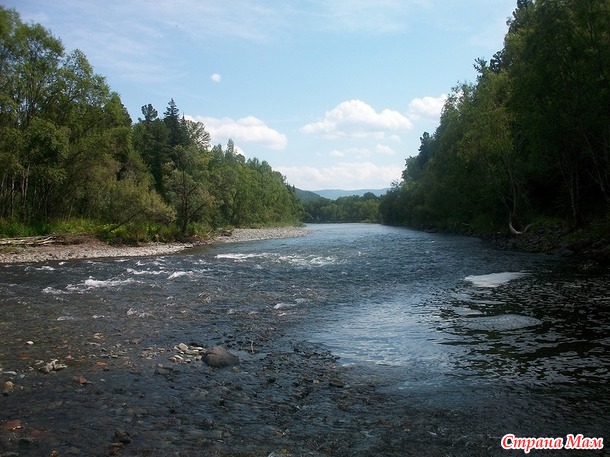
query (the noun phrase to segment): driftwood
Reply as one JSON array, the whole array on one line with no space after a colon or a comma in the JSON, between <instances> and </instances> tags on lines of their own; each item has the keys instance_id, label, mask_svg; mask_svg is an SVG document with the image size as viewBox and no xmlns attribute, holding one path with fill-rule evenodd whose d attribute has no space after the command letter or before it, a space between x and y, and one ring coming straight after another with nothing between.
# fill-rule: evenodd
<instances>
[{"instance_id":1,"label":"driftwood","mask_svg":"<svg viewBox=\"0 0 610 457\"><path fill-rule=\"evenodd\" d=\"M11 238L4 238L0 239L0 246L39 246L53 244L57 242L57 238L54 236L35 236L31 237Z\"/></svg>"},{"instance_id":2,"label":"driftwood","mask_svg":"<svg viewBox=\"0 0 610 457\"><path fill-rule=\"evenodd\" d=\"M510 218L509 221L509 229L512 234L517 235L522 235L534 224L532 223L528 224L522 231L519 231L515 229L512 222L512 218Z\"/></svg>"}]
</instances>

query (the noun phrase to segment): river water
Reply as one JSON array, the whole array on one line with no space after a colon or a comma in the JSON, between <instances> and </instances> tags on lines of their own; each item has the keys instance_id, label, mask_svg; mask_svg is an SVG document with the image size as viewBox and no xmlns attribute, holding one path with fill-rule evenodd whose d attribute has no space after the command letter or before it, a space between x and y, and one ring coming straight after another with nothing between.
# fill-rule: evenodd
<instances>
[{"instance_id":1,"label":"river water","mask_svg":"<svg viewBox=\"0 0 610 457\"><path fill-rule=\"evenodd\" d=\"M501 453L500 437L509 432L521 436L565 436L570 433L602 438L610 427L608 416L610 367L610 277L564 259L499 250L479 239L427 233L369 224L310 225L311 233L304 237L207 246L170 256L0 266L0 378L27 386L21 394L12 392L2 402L24 395L19 402L34 403L53 396L54 389L36 368L55 358L69 366L77 364L90 380L97 376L83 365L95 362L109 380L112 372L106 365L118 360L141 376L141 364L180 343L226 344L245 358L253 350L270 318L284 323L282 337L330 350L347 379L364 374L380 394L432 414L455 415L463 426L444 424L442 417L426 432L433 438L445 434L449 450L453 439L475 444L467 435L486 437L480 456ZM21 420L34 424L40 415L40 429L50 430L50 422L63 420L42 408L25 408L7 402L0 421ZM77 453L91 434L71 443L66 438L49 440L48 449L63 449ZM120 377L123 383L139 382L139 396L154 396L155 383ZM221 325L218 316L248 322L237 329ZM36 439L35 433L19 443L20 453ZM334 455L319 449L302 455ZM265 455L269 447L259 447L252 455ZM73 417L65 423L75 436ZM445 430L453 426L460 428L459 434ZM13 438L4 436L4 445L10 446ZM183 436L184 450L192 444Z\"/></svg>"}]
</instances>

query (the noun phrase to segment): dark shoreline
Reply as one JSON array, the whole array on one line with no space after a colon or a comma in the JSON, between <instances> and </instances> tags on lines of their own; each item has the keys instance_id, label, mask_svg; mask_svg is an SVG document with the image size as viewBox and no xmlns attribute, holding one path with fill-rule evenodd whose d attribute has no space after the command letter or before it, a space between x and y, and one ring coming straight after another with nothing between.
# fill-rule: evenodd
<instances>
[{"instance_id":1,"label":"dark shoreline","mask_svg":"<svg viewBox=\"0 0 610 457\"><path fill-rule=\"evenodd\" d=\"M501 249L532 253L546 254L563 258L569 258L575 261L587 264L587 268L593 269L610 267L610 234L599 235L588 229L573 230L560 225L529 231L519 235L507 233L485 233L469 230L458 230L454 231L420 227L404 227L431 233L442 233L479 238L488 242Z\"/></svg>"}]
</instances>

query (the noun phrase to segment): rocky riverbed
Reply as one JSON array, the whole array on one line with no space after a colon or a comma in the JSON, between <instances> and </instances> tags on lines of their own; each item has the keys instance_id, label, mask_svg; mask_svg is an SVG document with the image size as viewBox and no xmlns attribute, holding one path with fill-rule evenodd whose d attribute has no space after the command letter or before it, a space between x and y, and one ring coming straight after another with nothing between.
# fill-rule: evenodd
<instances>
[{"instance_id":1,"label":"rocky riverbed","mask_svg":"<svg viewBox=\"0 0 610 457\"><path fill-rule=\"evenodd\" d=\"M169 323L160 322L144 333L126 323L134 315L125 315L125 322L96 322L87 333L57 334L59 326L50 322L43 341L25 341L16 333L0 351L0 380L4 388L0 400L0 457L33 456L97 456L114 455L137 456L260 456L447 455L448 449L456 450L452 455L474 455L498 444L484 429L474 431L464 417L472 412L410 406L407 396L396 396L383 390L384 382L361 368L342 367L329 351L291 335L292 324L303 316L264 306L242 312L209 307L201 318L206 322L200 335L184 335L182 317L177 313ZM208 357L220 348L229 352L227 363L216 363Z\"/></svg>"}]
</instances>

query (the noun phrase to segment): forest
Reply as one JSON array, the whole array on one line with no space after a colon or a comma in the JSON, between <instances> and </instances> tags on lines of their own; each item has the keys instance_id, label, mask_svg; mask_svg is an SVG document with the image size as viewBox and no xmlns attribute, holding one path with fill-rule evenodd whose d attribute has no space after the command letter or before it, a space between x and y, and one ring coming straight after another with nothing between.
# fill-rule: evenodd
<instances>
[{"instance_id":1,"label":"forest","mask_svg":"<svg viewBox=\"0 0 610 457\"><path fill-rule=\"evenodd\" d=\"M264 161L246 159L237 152L231 139L225 147L210 144L210 136L203 124L185 119L172 98L162 115L150 104L142 105L142 117L133 123L117 92L111 90L103 76L96 74L84 54L78 50L67 52L60 41L41 25L23 23L15 10L0 7L0 236L16 236L75 231L95 232L111 239L170 240L205 234L219 228L295 224L302 219L302 206L283 176Z\"/></svg>"},{"instance_id":2,"label":"forest","mask_svg":"<svg viewBox=\"0 0 610 457\"><path fill-rule=\"evenodd\" d=\"M489 61L479 58L474 62L478 77L474 83L461 83L454 87L443 109L439 125L434 133L423 132L418 154L407 159L401 182L396 182L379 204L384 223L458 232L521 234L551 227L563 227L571 231L595 228L603 237L610 233L610 0L518 0L516 9L509 20L503 46Z\"/></svg>"},{"instance_id":3,"label":"forest","mask_svg":"<svg viewBox=\"0 0 610 457\"><path fill-rule=\"evenodd\" d=\"M326 198L319 198L306 201L303 202L304 217L304 222L309 223L381 223L381 216L379 210L379 203L381 199L370 191L361 196L356 195L350 196L340 197L334 200Z\"/></svg>"}]
</instances>

